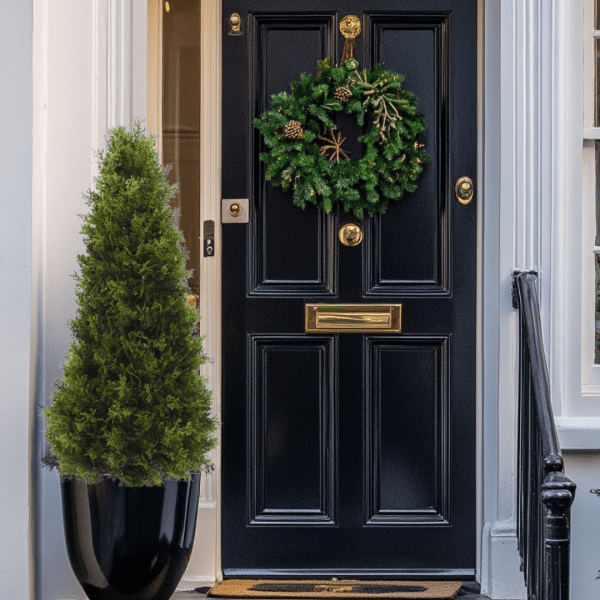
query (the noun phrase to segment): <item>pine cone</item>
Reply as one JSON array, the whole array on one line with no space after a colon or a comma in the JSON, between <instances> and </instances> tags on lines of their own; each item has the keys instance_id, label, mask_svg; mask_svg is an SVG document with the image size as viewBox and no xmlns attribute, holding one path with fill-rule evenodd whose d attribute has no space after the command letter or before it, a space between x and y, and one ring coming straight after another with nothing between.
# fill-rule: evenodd
<instances>
[{"instance_id":1,"label":"pine cone","mask_svg":"<svg viewBox=\"0 0 600 600\"><path fill-rule=\"evenodd\" d=\"M291 139L298 139L302 137L304 133L301 122L294 120L290 120L284 127L283 131L286 138Z\"/></svg>"},{"instance_id":2,"label":"pine cone","mask_svg":"<svg viewBox=\"0 0 600 600\"><path fill-rule=\"evenodd\" d=\"M352 95L352 94L351 90L347 87L339 87L335 90L334 95L334 97L338 100L343 103L348 102L348 101Z\"/></svg>"}]
</instances>

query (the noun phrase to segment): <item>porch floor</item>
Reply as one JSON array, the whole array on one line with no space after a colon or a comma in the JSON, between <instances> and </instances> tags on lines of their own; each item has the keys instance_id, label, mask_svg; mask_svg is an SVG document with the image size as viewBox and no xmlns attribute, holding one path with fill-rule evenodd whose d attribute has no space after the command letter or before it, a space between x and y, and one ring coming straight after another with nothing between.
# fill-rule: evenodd
<instances>
[{"instance_id":1,"label":"porch floor","mask_svg":"<svg viewBox=\"0 0 600 600\"><path fill-rule=\"evenodd\" d=\"M472 582L463 583L463 587L456 597L456 600L490 600L489 597L479 594L480 587L479 584ZM171 600L204 600L207 598L206 593L211 587L199 587L194 590L186 591L176 591Z\"/></svg>"}]
</instances>

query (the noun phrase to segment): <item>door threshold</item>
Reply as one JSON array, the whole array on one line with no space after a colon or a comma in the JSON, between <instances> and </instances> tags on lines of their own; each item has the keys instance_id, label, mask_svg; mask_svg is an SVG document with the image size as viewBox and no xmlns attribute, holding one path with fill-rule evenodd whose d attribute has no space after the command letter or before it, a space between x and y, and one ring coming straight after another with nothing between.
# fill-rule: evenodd
<instances>
[{"instance_id":1,"label":"door threshold","mask_svg":"<svg viewBox=\"0 0 600 600\"><path fill-rule=\"evenodd\" d=\"M224 579L330 579L334 577L339 579L378 580L407 580L411 579L422 580L457 580L475 581L475 569L423 569L419 570L411 569L253 569L231 568L223 570Z\"/></svg>"}]
</instances>

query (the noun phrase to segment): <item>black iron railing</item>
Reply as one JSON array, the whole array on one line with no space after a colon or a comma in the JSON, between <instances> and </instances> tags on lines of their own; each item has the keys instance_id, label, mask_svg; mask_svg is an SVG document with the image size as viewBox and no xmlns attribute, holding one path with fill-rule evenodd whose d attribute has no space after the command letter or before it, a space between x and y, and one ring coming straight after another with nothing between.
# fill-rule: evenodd
<instances>
[{"instance_id":1,"label":"black iron railing","mask_svg":"<svg viewBox=\"0 0 600 600\"><path fill-rule=\"evenodd\" d=\"M569 600L570 511L576 486L564 473L564 466L554 422L547 369L542 340L538 298L536 288L537 273L529 271L514 272L513 304L520 314L519 369L518 497L518 520L517 529L519 549L529 600Z\"/></svg>"}]
</instances>

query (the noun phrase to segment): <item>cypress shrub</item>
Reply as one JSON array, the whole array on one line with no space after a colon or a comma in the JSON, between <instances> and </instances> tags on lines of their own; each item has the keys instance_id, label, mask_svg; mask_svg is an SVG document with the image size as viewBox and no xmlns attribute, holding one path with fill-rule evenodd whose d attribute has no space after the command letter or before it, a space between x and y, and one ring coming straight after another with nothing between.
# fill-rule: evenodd
<instances>
[{"instance_id":1,"label":"cypress shrub","mask_svg":"<svg viewBox=\"0 0 600 600\"><path fill-rule=\"evenodd\" d=\"M207 452L215 446L215 421L210 415L211 395L197 370L206 360L197 328L200 311L186 303L190 271L186 271L187 254L181 232L176 227L176 214L168 203L178 188L166 182L167 170L161 165L154 146L154 136L146 135L138 121L130 132L121 127L109 131L106 153L99 153L100 169L95 188L84 197L91 211L84 219L82 231L87 252L77 257L81 273L76 275L77 316L69 322L73 336L64 367L64 377L56 381L51 405L41 413L47 418L46 438L58 462L59 475L94 482L106 476L119 479L127 486L158 485L167 478L189 479L189 472L208 468Z\"/></svg>"}]
</instances>

